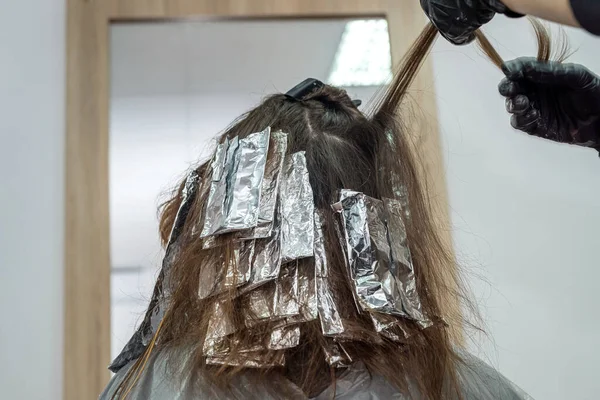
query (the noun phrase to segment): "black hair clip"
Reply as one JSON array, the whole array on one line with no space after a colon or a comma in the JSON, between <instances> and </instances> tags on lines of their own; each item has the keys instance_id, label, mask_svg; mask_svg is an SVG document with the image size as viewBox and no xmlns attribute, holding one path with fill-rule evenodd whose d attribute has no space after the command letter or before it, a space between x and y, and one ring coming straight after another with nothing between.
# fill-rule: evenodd
<instances>
[{"instance_id":1,"label":"black hair clip","mask_svg":"<svg viewBox=\"0 0 600 400\"><path fill-rule=\"evenodd\" d=\"M308 78L303 81L288 91L286 92L286 96L293 98L297 100L302 100L302 98L314 91L320 89L325 85L321 81L313 78Z\"/></svg>"},{"instance_id":2,"label":"black hair clip","mask_svg":"<svg viewBox=\"0 0 600 400\"><path fill-rule=\"evenodd\" d=\"M285 93L287 97L297 100L301 100L312 92L317 90L323 87L324 83L322 81L312 78L308 78L303 81ZM356 99L351 102L358 108L362 104L362 100Z\"/></svg>"}]
</instances>

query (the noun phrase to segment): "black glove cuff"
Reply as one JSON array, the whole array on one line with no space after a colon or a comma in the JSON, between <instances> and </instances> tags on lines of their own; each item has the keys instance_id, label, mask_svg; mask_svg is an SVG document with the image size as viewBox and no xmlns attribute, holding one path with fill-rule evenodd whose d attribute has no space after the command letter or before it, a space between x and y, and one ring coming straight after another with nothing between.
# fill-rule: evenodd
<instances>
[{"instance_id":1,"label":"black glove cuff","mask_svg":"<svg viewBox=\"0 0 600 400\"><path fill-rule=\"evenodd\" d=\"M503 14L510 18L519 18L524 16L525 15L514 12L507 7L502 1L498 0L492 0L488 2L490 8L497 13Z\"/></svg>"},{"instance_id":2,"label":"black glove cuff","mask_svg":"<svg viewBox=\"0 0 600 400\"><path fill-rule=\"evenodd\" d=\"M507 8L505 12L503 14L510 18L520 18L525 16L524 14L520 14L512 11Z\"/></svg>"}]
</instances>

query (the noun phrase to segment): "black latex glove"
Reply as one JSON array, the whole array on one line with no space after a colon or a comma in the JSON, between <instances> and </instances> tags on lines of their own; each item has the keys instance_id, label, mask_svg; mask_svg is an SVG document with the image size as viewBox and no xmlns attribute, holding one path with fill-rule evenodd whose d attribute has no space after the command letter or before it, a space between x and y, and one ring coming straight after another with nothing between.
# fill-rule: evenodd
<instances>
[{"instance_id":1,"label":"black latex glove","mask_svg":"<svg viewBox=\"0 0 600 400\"><path fill-rule=\"evenodd\" d=\"M420 0L423 9L433 24L443 36L453 44L460 45L468 43L474 40L474 32L483 25L490 21L496 13L501 13L511 17L517 17L522 16L511 11L502 3L498 0Z\"/></svg>"},{"instance_id":2,"label":"black latex glove","mask_svg":"<svg viewBox=\"0 0 600 400\"><path fill-rule=\"evenodd\" d=\"M499 93L506 97L506 107L508 112L512 114L511 125L515 128L537 136L558 142L576 144L600 149L600 78L582 65L574 64L562 64L555 62L540 62L533 58L520 58L504 63L502 69L506 76L499 84Z\"/></svg>"}]
</instances>

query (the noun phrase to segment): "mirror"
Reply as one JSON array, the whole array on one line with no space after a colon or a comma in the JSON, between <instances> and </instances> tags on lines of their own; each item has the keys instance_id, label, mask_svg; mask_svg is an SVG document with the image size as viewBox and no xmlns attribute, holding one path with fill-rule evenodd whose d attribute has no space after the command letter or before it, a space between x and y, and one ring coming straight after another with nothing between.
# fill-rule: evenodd
<instances>
[{"instance_id":1,"label":"mirror","mask_svg":"<svg viewBox=\"0 0 600 400\"><path fill-rule=\"evenodd\" d=\"M111 315L111 349L113 358L119 353L143 317L161 264L162 251L158 235L157 208L164 196L196 161L208 156L212 149L211 139L235 119L258 103L266 95L288 90L306 78L311 77L346 88L352 98L363 100L362 109L368 108L370 99L391 79L391 59L387 23L385 19L352 20L342 19L289 20L235 20L168 22L112 25L111 30L110 162Z\"/></svg>"}]
</instances>

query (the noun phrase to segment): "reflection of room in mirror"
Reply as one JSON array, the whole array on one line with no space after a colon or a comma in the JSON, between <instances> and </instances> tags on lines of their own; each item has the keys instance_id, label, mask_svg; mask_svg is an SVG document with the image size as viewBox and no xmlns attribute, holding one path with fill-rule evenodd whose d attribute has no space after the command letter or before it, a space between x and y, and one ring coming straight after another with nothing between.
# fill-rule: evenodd
<instances>
[{"instance_id":1,"label":"reflection of room in mirror","mask_svg":"<svg viewBox=\"0 0 600 400\"><path fill-rule=\"evenodd\" d=\"M286 91L308 76L346 87L351 97L361 99L365 108L375 93L389 81L391 60L386 20L366 20L320 19L316 20L196 21L113 25L111 29L110 188L112 284L111 299L112 337L112 355L116 355L130 336L143 315L161 260L162 252L158 237L157 209L162 193L176 183L185 169L209 154L212 147L211 139L241 114L259 102L264 95Z\"/></svg>"}]
</instances>

